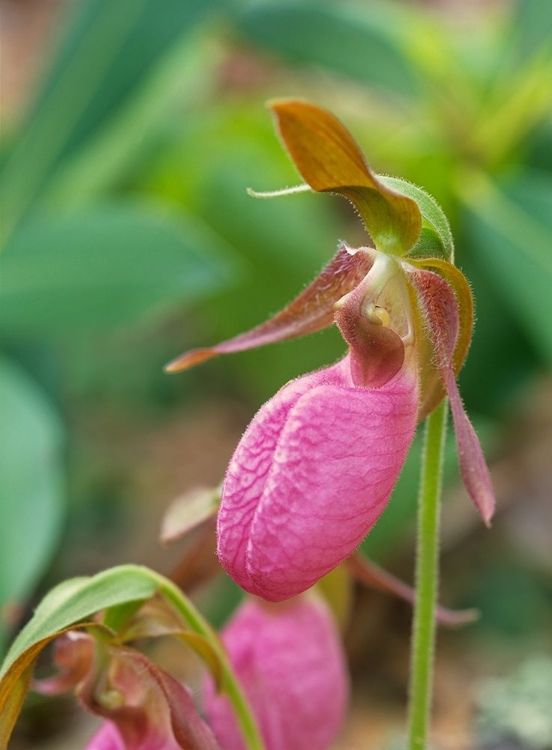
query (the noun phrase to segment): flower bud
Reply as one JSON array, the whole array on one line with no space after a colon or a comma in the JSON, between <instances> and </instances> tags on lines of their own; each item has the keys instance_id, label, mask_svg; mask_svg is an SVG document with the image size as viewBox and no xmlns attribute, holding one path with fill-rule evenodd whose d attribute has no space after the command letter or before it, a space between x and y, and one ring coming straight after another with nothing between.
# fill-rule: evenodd
<instances>
[{"instance_id":1,"label":"flower bud","mask_svg":"<svg viewBox=\"0 0 552 750\"><path fill-rule=\"evenodd\" d=\"M329 610L320 598L310 594L279 605L270 605L249 598L238 610L221 635L234 670L240 680L258 723L267 750L327 750L337 735L345 717L349 689L345 662L335 624ZM223 750L246 750L227 697L218 694L210 677L204 688L204 702L207 719Z\"/></svg>"}]
</instances>

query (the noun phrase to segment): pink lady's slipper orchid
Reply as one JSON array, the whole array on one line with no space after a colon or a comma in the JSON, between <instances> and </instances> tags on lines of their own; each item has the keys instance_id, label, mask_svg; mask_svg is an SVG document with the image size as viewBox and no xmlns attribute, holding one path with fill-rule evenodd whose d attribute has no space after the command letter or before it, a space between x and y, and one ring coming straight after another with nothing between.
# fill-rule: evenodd
<instances>
[{"instance_id":1,"label":"pink lady's slipper orchid","mask_svg":"<svg viewBox=\"0 0 552 750\"><path fill-rule=\"evenodd\" d=\"M221 636L234 670L240 680L257 721L267 750L326 750L335 738L345 717L348 699L348 681L344 657L333 618L322 599L309 594L280 605L268 605L258 600L245 600L223 631ZM204 701L207 718L223 750L244 750L244 744L228 699L216 693L213 681L209 680L204 689Z\"/></svg>"},{"instance_id":2,"label":"pink lady's slipper orchid","mask_svg":"<svg viewBox=\"0 0 552 750\"><path fill-rule=\"evenodd\" d=\"M89 632L69 631L57 639L54 660L60 671L55 677L34 682L34 690L47 695L54 695L74 688L81 704L89 712L103 718L105 722L87 745L86 750L218 750L218 745L211 730L198 714L191 695L188 689L138 651L128 647L97 640Z\"/></svg>"},{"instance_id":3,"label":"pink lady's slipper orchid","mask_svg":"<svg viewBox=\"0 0 552 750\"><path fill-rule=\"evenodd\" d=\"M302 176L313 190L337 192L354 203L376 246L350 250L345 244L310 286L283 311L259 327L215 347L191 351L167 366L169 371L184 369L219 354L235 352L314 332L336 322L350 349L339 363L289 382L258 411L239 444L227 470L218 518L218 556L226 571L246 590L273 602L283 600L306 590L350 555L370 530L385 507L405 461L418 422L430 413L447 393L450 400L459 451L461 473L468 492L487 524L494 511L493 489L478 439L464 410L455 379L467 353L473 325L473 305L469 284L452 262L452 240L446 219L433 199L414 186L392 178L375 177L355 141L335 117L312 104L291 101L273 105L283 141Z\"/></svg>"}]
</instances>

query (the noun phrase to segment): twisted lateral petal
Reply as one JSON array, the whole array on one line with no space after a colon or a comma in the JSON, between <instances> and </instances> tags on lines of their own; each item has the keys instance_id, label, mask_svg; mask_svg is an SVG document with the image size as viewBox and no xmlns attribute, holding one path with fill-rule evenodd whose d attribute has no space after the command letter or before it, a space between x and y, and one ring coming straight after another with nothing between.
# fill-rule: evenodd
<instances>
[{"instance_id":1,"label":"twisted lateral petal","mask_svg":"<svg viewBox=\"0 0 552 750\"><path fill-rule=\"evenodd\" d=\"M474 321L474 305L470 286L464 274L451 263L438 258L426 258L419 260L408 258L408 264L417 268L435 273L446 281L453 291L458 307L458 333L452 359L454 372L457 377L465 361L472 338ZM417 313L413 317L416 333L420 374L420 389L419 420L424 419L435 409L445 396L444 384L437 365L432 333L429 329L423 310L419 310L418 293L414 286L410 284L414 300L413 306Z\"/></svg>"},{"instance_id":2,"label":"twisted lateral petal","mask_svg":"<svg viewBox=\"0 0 552 750\"><path fill-rule=\"evenodd\" d=\"M333 306L343 296L355 288L369 271L373 263L372 251L363 248L353 252L343 244L335 256L306 289L284 309L264 323L251 330L213 347L191 350L167 365L165 369L169 372L176 372L189 368L218 355L242 351L308 334L323 329L333 323Z\"/></svg>"},{"instance_id":3,"label":"twisted lateral petal","mask_svg":"<svg viewBox=\"0 0 552 750\"><path fill-rule=\"evenodd\" d=\"M458 448L461 476L469 494L485 523L489 526L495 509L495 496L489 472L478 437L464 408L455 377L453 357L459 334L460 323L459 308L455 295L448 283L438 275L430 271L417 270L410 274L420 299L422 308L426 317L435 349L437 366L449 397Z\"/></svg>"},{"instance_id":4,"label":"twisted lateral petal","mask_svg":"<svg viewBox=\"0 0 552 750\"><path fill-rule=\"evenodd\" d=\"M382 388L372 390L355 387L352 382L349 356L335 366L305 376L286 385L256 415L237 448L227 472L218 519L218 552L221 563L241 587L268 600L280 601L303 592L350 555L371 528L383 510L399 475L415 431L417 408L417 384L415 372L404 368Z\"/></svg>"},{"instance_id":5,"label":"twisted lateral petal","mask_svg":"<svg viewBox=\"0 0 552 750\"><path fill-rule=\"evenodd\" d=\"M348 682L344 658L331 614L320 598L309 595L282 605L268 607L251 599L243 604L221 634L233 667L242 685L252 708L268 750L326 750L334 739L345 717L348 698ZM204 691L207 718L223 750L244 750L244 744L227 698L216 695L213 683L210 678Z\"/></svg>"}]
</instances>

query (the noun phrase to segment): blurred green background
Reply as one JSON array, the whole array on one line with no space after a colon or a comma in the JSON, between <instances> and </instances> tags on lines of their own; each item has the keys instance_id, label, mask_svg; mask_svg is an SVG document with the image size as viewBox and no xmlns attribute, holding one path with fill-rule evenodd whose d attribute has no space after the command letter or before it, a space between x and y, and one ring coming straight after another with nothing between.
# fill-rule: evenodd
<instances>
[{"instance_id":1,"label":"blurred green background","mask_svg":"<svg viewBox=\"0 0 552 750\"><path fill-rule=\"evenodd\" d=\"M245 189L270 190L300 182L276 137L264 104L270 97L306 97L334 111L355 134L375 171L404 177L431 191L449 215L456 241L457 262L471 281L478 306L475 339L460 381L465 402L484 442L498 492L499 508L493 531L483 531L459 484L454 446L450 445L444 525L442 599L452 606L479 606L483 619L463 633L443 636L437 727L445 739L471 730L477 681L484 675L506 674L552 650L552 381L552 4L546 0L429 2L202 0L2 0L3 128L0 161L2 239L0 303L0 649L46 589L64 577L93 572L119 562L141 562L168 573L183 551L180 545L165 550L157 543L160 520L169 501L195 484L218 484L235 443L257 406L291 377L336 360L344 346L335 331L213 362L180 377L163 375L162 366L188 347L213 343L261 322L298 292L333 254L338 238L358 246L368 241L352 211L337 197L304 194L275 201L253 200ZM354 671L377 716L391 716L384 733L404 703L409 612L406 608L374 593L358 592L356 614L346 636ZM388 509L364 545L368 553L411 581L414 508L420 448L416 444ZM29 706L19 742L60 741L55 720L36 701ZM215 593L202 592L203 606L220 623L235 602L236 592L221 578ZM552 730L530 740L499 724L485 744L504 733L513 748L551 748Z\"/></svg>"}]
</instances>

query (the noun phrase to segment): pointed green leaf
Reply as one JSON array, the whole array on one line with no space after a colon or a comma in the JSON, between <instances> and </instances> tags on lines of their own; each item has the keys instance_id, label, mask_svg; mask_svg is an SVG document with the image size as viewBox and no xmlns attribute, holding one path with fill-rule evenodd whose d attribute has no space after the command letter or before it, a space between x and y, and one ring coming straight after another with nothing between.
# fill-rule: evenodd
<instances>
[{"instance_id":1,"label":"pointed green leaf","mask_svg":"<svg viewBox=\"0 0 552 750\"><path fill-rule=\"evenodd\" d=\"M12 645L0 670L0 676L4 675L14 661L35 644L104 609L127 602L145 600L152 596L158 588L157 582L148 570L139 566L127 565L111 569L91 577L83 577L71 579L60 584L50 591L37 608L32 618L19 634Z\"/></svg>"}]
</instances>

